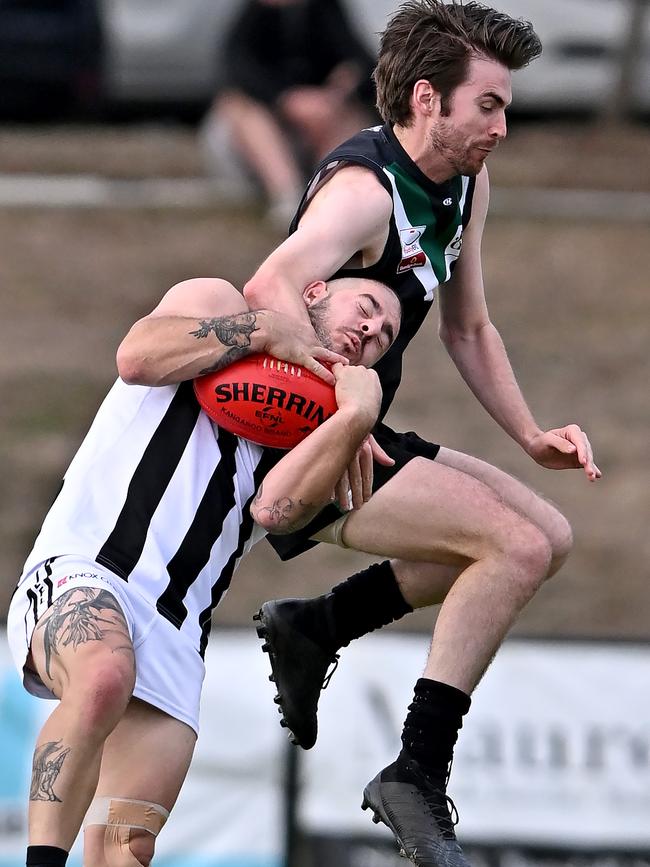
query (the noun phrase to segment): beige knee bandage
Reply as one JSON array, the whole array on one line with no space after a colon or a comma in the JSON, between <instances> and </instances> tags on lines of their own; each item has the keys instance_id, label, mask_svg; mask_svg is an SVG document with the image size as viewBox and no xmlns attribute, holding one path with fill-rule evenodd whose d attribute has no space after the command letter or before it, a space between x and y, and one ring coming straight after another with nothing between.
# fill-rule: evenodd
<instances>
[{"instance_id":1,"label":"beige knee bandage","mask_svg":"<svg viewBox=\"0 0 650 867\"><path fill-rule=\"evenodd\" d=\"M93 799L84 821L84 828L90 825L105 825L105 856L108 867L142 867L141 863L133 854L130 845L133 830L144 830L156 837L164 825L169 815L168 811L160 805L144 801L107 797Z\"/></svg>"}]
</instances>

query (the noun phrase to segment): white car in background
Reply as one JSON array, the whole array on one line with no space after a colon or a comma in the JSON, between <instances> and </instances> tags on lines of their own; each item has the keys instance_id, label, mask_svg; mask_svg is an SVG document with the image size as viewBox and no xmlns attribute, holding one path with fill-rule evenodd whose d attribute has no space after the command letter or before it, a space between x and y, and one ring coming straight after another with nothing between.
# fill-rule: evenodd
<instances>
[{"instance_id":1,"label":"white car in background","mask_svg":"<svg viewBox=\"0 0 650 867\"><path fill-rule=\"evenodd\" d=\"M103 24L105 52L104 67L104 90L107 101L114 104L207 103L216 87L220 40L242 0L100 0L100 13Z\"/></svg>"},{"instance_id":2,"label":"white car in background","mask_svg":"<svg viewBox=\"0 0 650 867\"><path fill-rule=\"evenodd\" d=\"M24 90L34 107L42 107L46 92L55 89L86 105L103 102L111 106L174 108L205 107L217 88L221 39L244 0L55 0L0 0L0 108ZM515 110L530 112L594 111L613 93L633 0L486 0L506 12L533 22L545 46L543 57L515 76ZM344 0L353 23L372 50L377 46L377 36L399 4L398 0ZM641 63L635 73L635 107L646 114L650 112L650 3L646 3L647 10Z\"/></svg>"}]
</instances>

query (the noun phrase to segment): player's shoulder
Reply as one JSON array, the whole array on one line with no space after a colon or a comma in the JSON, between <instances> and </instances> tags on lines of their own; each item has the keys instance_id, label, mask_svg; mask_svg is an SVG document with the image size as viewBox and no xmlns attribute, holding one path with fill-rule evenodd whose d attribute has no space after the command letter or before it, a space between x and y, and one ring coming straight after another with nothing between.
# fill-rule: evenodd
<instances>
[{"instance_id":1,"label":"player's shoulder","mask_svg":"<svg viewBox=\"0 0 650 867\"><path fill-rule=\"evenodd\" d=\"M234 286L223 278L209 277L197 277L184 280L174 285L168 290L151 315L218 315L226 313L234 313L246 311L248 307L241 292Z\"/></svg>"},{"instance_id":2,"label":"player's shoulder","mask_svg":"<svg viewBox=\"0 0 650 867\"><path fill-rule=\"evenodd\" d=\"M314 201L320 197L321 202L334 199L341 199L350 204L354 204L356 208L375 208L382 212L389 213L393 207L390 195L373 170L365 165L349 162L343 162L314 195Z\"/></svg>"}]
</instances>

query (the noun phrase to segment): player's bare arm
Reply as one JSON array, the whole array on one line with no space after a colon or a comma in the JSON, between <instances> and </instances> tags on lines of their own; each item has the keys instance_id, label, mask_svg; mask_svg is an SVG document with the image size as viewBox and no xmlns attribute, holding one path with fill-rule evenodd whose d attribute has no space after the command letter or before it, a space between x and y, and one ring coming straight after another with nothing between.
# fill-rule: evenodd
<instances>
[{"instance_id":1,"label":"player's bare arm","mask_svg":"<svg viewBox=\"0 0 650 867\"><path fill-rule=\"evenodd\" d=\"M263 307L281 311L307 319L301 297L302 287L313 280L326 279L343 267L368 266L378 261L385 246L392 210L392 199L372 172L359 165L350 165L336 171L314 195L296 230L267 258L244 288L244 295L252 308ZM337 488L341 497L348 488L352 491L352 504L357 507L367 500L372 483L372 458L386 464L392 462L372 438L354 458ZM300 353L296 350L287 360L300 364L327 381L331 381L328 370L321 364L317 353ZM349 221L341 216L347 214L351 215Z\"/></svg>"},{"instance_id":2,"label":"player's bare arm","mask_svg":"<svg viewBox=\"0 0 650 867\"><path fill-rule=\"evenodd\" d=\"M601 473L594 463L590 443L585 433L576 424L546 432L537 424L521 392L499 332L490 320L485 297L480 255L482 234L489 200L489 183L486 167L477 178L472 218L463 236L463 248L452 278L440 291L440 336L452 360L474 394L488 412L507 433L540 465L555 469L582 467L590 481L599 478Z\"/></svg>"},{"instance_id":3,"label":"player's bare arm","mask_svg":"<svg viewBox=\"0 0 650 867\"><path fill-rule=\"evenodd\" d=\"M284 241L262 264L244 287L244 296L252 309L268 308L306 319L301 297L302 288L314 280L328 279L344 266L368 265L378 260L385 244L392 207L391 198L371 171L359 166L347 166L338 170L316 193L301 220L297 230ZM296 357L292 361L305 365L305 359ZM307 367L316 371L308 362Z\"/></svg>"},{"instance_id":4,"label":"player's bare arm","mask_svg":"<svg viewBox=\"0 0 650 867\"><path fill-rule=\"evenodd\" d=\"M127 383L154 386L168 385L219 369L246 355L256 352L266 352L283 357L288 354L288 347L299 346L303 352L310 352L332 364L341 359L339 355L322 347L313 333L311 326L269 310L250 310L241 293L227 281L214 278L198 278L182 282L171 288L152 312L134 324L118 349L117 364L121 378Z\"/></svg>"},{"instance_id":5,"label":"player's bare arm","mask_svg":"<svg viewBox=\"0 0 650 867\"><path fill-rule=\"evenodd\" d=\"M338 410L326 421L283 457L267 475L251 507L251 513L255 521L271 533L290 533L307 524L332 498L332 491L337 481L376 422L381 404L381 388L375 371L359 366L346 366L338 364L333 367L336 378L336 395Z\"/></svg>"}]
</instances>

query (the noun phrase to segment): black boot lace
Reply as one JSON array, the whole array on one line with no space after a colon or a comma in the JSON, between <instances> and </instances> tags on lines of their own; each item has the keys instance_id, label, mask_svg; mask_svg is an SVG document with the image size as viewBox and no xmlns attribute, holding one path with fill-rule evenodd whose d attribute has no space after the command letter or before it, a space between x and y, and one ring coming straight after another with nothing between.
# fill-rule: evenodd
<instances>
[{"instance_id":1,"label":"black boot lace","mask_svg":"<svg viewBox=\"0 0 650 867\"><path fill-rule=\"evenodd\" d=\"M449 762L444 783L440 785L441 779L434 781L420 770L421 778L421 783L418 787L419 797L435 820L444 838L456 841L455 828L459 820L458 811L451 797L445 792L451 773L451 761Z\"/></svg>"}]
</instances>

